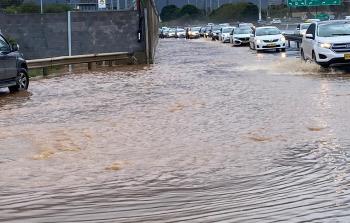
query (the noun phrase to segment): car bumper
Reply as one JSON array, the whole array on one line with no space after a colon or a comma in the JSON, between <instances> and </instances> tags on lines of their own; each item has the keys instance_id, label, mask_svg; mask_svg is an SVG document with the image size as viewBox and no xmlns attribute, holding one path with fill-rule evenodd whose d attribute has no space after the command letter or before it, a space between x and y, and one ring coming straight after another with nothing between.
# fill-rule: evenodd
<instances>
[{"instance_id":1,"label":"car bumper","mask_svg":"<svg viewBox=\"0 0 350 223\"><path fill-rule=\"evenodd\" d=\"M284 41L277 41L279 42L269 43L262 42L260 43L256 43L256 49L259 50L277 49L285 49L286 47L286 42Z\"/></svg>"},{"instance_id":2,"label":"car bumper","mask_svg":"<svg viewBox=\"0 0 350 223\"><path fill-rule=\"evenodd\" d=\"M190 34L189 37L192 38L199 38L201 36L198 34Z\"/></svg>"},{"instance_id":3,"label":"car bumper","mask_svg":"<svg viewBox=\"0 0 350 223\"><path fill-rule=\"evenodd\" d=\"M222 36L221 39L223 42L230 42L230 36Z\"/></svg>"},{"instance_id":4,"label":"car bumper","mask_svg":"<svg viewBox=\"0 0 350 223\"><path fill-rule=\"evenodd\" d=\"M244 45L248 45L249 44L249 40L244 40L234 39L233 41L233 45L237 46Z\"/></svg>"},{"instance_id":5,"label":"car bumper","mask_svg":"<svg viewBox=\"0 0 350 223\"><path fill-rule=\"evenodd\" d=\"M350 52L341 53L337 53L330 49L322 48L318 47L320 48L316 48L315 51L317 63L321 64L319 65L333 66L350 65L350 59L345 59L345 54L350 54Z\"/></svg>"}]
</instances>

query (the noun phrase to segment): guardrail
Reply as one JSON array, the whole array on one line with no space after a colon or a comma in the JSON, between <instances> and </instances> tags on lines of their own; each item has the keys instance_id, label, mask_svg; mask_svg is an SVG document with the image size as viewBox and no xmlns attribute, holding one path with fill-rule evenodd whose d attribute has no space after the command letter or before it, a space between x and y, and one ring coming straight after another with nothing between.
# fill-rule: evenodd
<instances>
[{"instance_id":1,"label":"guardrail","mask_svg":"<svg viewBox=\"0 0 350 223\"><path fill-rule=\"evenodd\" d=\"M286 34L284 35L285 37L288 42L288 47L292 46L291 45L290 43L293 41L294 42L296 42L297 46L297 48L299 48L302 41L302 36L293 34Z\"/></svg>"},{"instance_id":2,"label":"guardrail","mask_svg":"<svg viewBox=\"0 0 350 223\"><path fill-rule=\"evenodd\" d=\"M43 75L47 75L47 68L49 67L66 65L70 65L86 63L88 64L88 68L89 70L93 68L93 64L97 62L109 61L110 62L121 60L130 60L130 63L136 63L136 58L135 58L133 53L123 52L119 52L115 53L111 53L91 54L85 55L65 56L57 57L40 59L28 60L27 62L28 68L32 69L37 68L43 68Z\"/></svg>"}]
</instances>

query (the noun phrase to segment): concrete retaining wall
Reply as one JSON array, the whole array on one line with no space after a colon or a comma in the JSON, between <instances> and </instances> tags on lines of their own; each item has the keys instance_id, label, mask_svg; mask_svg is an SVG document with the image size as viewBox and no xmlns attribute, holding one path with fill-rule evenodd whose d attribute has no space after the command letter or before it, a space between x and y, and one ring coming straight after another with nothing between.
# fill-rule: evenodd
<instances>
[{"instance_id":1,"label":"concrete retaining wall","mask_svg":"<svg viewBox=\"0 0 350 223\"><path fill-rule=\"evenodd\" d=\"M72 26L72 55L115 52L145 52L145 41L137 42L137 35L139 19L137 11L114 11L112 12L71 12ZM5 36L16 40L20 46L20 51L24 54L26 59L33 59L44 58L68 55L68 39L67 34L68 26L66 13L60 14L28 14L14 15L0 14L0 29Z\"/></svg>"}]
</instances>

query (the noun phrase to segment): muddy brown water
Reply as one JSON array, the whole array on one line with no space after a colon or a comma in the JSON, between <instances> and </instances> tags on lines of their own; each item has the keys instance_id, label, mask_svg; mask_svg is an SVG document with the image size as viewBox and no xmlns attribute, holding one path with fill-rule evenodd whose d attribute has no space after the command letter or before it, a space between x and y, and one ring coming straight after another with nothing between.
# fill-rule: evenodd
<instances>
[{"instance_id":1,"label":"muddy brown water","mask_svg":"<svg viewBox=\"0 0 350 223\"><path fill-rule=\"evenodd\" d=\"M297 57L297 52L256 54L244 47L233 48L228 45L202 40L160 40L156 63L150 67L130 67L114 70L82 73L32 81L29 92L12 95L3 90L0 97L0 222L284 222L350 222L349 172L350 118L350 77L347 72L338 70L324 71L311 64L303 64Z\"/></svg>"}]
</instances>

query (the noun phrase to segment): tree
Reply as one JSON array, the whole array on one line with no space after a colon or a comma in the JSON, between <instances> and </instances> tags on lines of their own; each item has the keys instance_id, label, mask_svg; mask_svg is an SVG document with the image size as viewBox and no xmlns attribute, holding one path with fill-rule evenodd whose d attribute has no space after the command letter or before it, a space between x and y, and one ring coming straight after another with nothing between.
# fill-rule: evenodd
<instances>
[{"instance_id":1,"label":"tree","mask_svg":"<svg viewBox=\"0 0 350 223\"><path fill-rule=\"evenodd\" d=\"M171 21L169 20L177 19L179 16L180 9L175 5L167 5L169 6L165 6L162 10L160 16L163 22L164 21Z\"/></svg>"},{"instance_id":2,"label":"tree","mask_svg":"<svg viewBox=\"0 0 350 223\"><path fill-rule=\"evenodd\" d=\"M241 15L241 20L244 21L254 21L258 20L259 9L258 9L257 5L255 5L251 3L247 3Z\"/></svg>"},{"instance_id":3,"label":"tree","mask_svg":"<svg viewBox=\"0 0 350 223\"><path fill-rule=\"evenodd\" d=\"M252 3L248 3L240 2L241 3L229 4L225 4L215 10L213 10L209 17L213 20L216 21L220 22L237 21L254 21L258 19L258 7Z\"/></svg>"},{"instance_id":4,"label":"tree","mask_svg":"<svg viewBox=\"0 0 350 223\"><path fill-rule=\"evenodd\" d=\"M0 8L4 9L5 8L12 6L17 6L22 4L23 2L23 0L0 0Z\"/></svg>"},{"instance_id":5,"label":"tree","mask_svg":"<svg viewBox=\"0 0 350 223\"><path fill-rule=\"evenodd\" d=\"M190 4L186 5L185 5L181 8L180 13L181 16L186 16L193 17L191 18L197 17L201 15L201 11L195 6Z\"/></svg>"}]
</instances>

